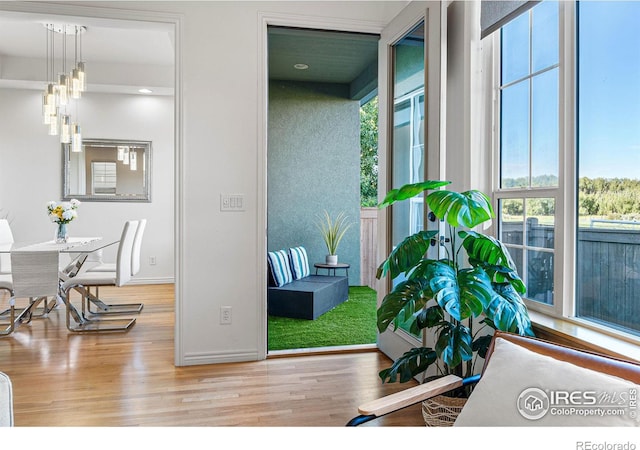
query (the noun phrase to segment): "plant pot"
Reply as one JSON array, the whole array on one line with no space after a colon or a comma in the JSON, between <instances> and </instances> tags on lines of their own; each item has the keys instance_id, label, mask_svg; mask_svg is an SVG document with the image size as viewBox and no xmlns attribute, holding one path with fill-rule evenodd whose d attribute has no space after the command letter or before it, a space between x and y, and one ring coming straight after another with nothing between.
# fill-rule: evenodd
<instances>
[{"instance_id":1,"label":"plant pot","mask_svg":"<svg viewBox=\"0 0 640 450\"><path fill-rule=\"evenodd\" d=\"M326 264L329 265L337 265L338 263L338 256L336 255L326 255Z\"/></svg>"},{"instance_id":2,"label":"plant pot","mask_svg":"<svg viewBox=\"0 0 640 450\"><path fill-rule=\"evenodd\" d=\"M426 400L422 404L422 412L426 426L434 427L453 426L454 422L466 403L467 398L451 397L439 395Z\"/></svg>"}]
</instances>

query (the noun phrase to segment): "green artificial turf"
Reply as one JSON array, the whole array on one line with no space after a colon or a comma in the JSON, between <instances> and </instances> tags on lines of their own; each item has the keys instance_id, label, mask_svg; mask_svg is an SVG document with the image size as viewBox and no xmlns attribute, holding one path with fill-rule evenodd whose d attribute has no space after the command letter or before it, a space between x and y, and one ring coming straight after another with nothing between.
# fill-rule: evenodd
<instances>
[{"instance_id":1,"label":"green artificial turf","mask_svg":"<svg viewBox=\"0 0 640 450\"><path fill-rule=\"evenodd\" d=\"M295 319L269 316L268 321L268 350L283 350L335 346L371 344L376 342L376 291L366 286L350 286L348 300L314 320Z\"/></svg>"}]
</instances>

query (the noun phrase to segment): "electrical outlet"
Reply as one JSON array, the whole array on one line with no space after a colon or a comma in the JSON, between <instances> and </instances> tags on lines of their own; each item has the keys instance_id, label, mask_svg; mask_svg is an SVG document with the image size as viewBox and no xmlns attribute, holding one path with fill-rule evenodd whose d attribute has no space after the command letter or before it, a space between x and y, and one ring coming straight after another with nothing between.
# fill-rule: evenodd
<instances>
[{"instance_id":1,"label":"electrical outlet","mask_svg":"<svg viewBox=\"0 0 640 450\"><path fill-rule=\"evenodd\" d=\"M149 265L156 265L156 257L154 256L149 256Z\"/></svg>"},{"instance_id":2,"label":"electrical outlet","mask_svg":"<svg viewBox=\"0 0 640 450\"><path fill-rule=\"evenodd\" d=\"M232 322L232 307L230 306L222 306L220 309L220 323L223 324L231 324Z\"/></svg>"}]
</instances>

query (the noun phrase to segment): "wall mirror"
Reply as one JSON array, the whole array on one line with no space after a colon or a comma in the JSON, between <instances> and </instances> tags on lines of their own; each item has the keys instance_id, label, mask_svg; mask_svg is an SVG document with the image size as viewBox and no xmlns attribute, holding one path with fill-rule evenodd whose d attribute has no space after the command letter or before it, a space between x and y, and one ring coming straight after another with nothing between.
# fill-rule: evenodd
<instances>
[{"instance_id":1,"label":"wall mirror","mask_svg":"<svg viewBox=\"0 0 640 450\"><path fill-rule=\"evenodd\" d=\"M83 139L82 151L73 153L71 144L62 144L63 156L63 200L69 200L75 198L82 201L150 202L151 141L116 140L100 139Z\"/></svg>"}]
</instances>

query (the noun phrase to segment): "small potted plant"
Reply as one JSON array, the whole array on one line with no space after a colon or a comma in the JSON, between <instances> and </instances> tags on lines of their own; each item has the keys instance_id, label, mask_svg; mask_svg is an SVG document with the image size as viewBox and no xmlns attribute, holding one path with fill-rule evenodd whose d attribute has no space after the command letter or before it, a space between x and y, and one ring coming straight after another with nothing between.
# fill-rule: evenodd
<instances>
[{"instance_id":1,"label":"small potted plant","mask_svg":"<svg viewBox=\"0 0 640 450\"><path fill-rule=\"evenodd\" d=\"M316 225L320 231L328 252L326 259L326 264L331 265L337 265L338 261L337 249L346 232L354 223L347 222L347 218L343 212L341 212L333 219L325 209L323 216L319 216L319 221Z\"/></svg>"},{"instance_id":2,"label":"small potted plant","mask_svg":"<svg viewBox=\"0 0 640 450\"><path fill-rule=\"evenodd\" d=\"M491 220L494 216L489 198L480 191L472 190L460 193L441 189L448 181L428 181L407 185L390 191L379 207L382 208L413 197L424 192L426 205L436 218L445 222L446 234L441 239L436 231L421 231L408 237L393 249L377 271L377 278L388 277L400 280L384 298L377 311L377 327L382 334L391 324L395 328L401 326L418 337L425 329L433 332L435 345L413 348L394 361L391 367L383 370L379 374L383 382L405 382L421 375L425 377L427 369L435 365L435 374L430 377L454 374L464 378L473 375L476 358L485 356L492 334L486 332L496 329L527 335L533 334L527 310L521 296L527 290L506 247L498 239L472 230L477 226ZM430 259L425 256L432 245L442 246L443 259ZM455 394L464 398L470 394L470 386ZM429 407L423 403L423 410Z\"/></svg>"}]
</instances>

